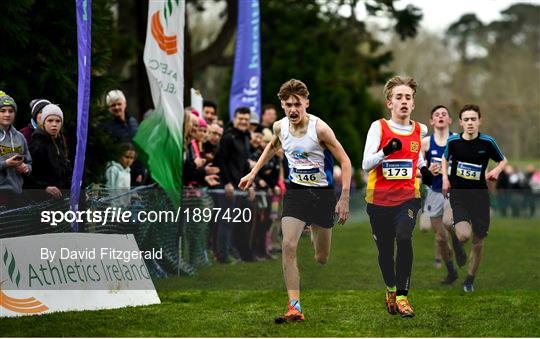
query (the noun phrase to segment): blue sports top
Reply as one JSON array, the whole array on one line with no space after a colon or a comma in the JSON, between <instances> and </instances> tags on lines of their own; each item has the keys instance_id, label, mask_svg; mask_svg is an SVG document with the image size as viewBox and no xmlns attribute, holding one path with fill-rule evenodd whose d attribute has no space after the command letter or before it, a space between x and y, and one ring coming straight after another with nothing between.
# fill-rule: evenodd
<instances>
[{"instance_id":1,"label":"blue sports top","mask_svg":"<svg viewBox=\"0 0 540 339\"><path fill-rule=\"evenodd\" d=\"M426 153L426 160L428 168L433 163L437 163L441 164L443 155L446 148L446 144L440 147L435 141L434 134L430 135L430 145L429 149ZM433 177L433 182L431 188L433 191L440 192L442 191L442 175L437 175ZM451 137L454 133L450 132L449 137ZM440 173L442 174L442 169Z\"/></svg>"}]
</instances>

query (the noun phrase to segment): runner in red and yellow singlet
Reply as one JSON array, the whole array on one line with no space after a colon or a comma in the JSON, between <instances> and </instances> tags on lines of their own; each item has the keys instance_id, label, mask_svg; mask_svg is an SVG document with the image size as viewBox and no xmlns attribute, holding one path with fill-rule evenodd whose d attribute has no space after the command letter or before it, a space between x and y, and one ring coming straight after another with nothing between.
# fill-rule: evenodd
<instances>
[{"instance_id":1,"label":"runner in red and yellow singlet","mask_svg":"<svg viewBox=\"0 0 540 339\"><path fill-rule=\"evenodd\" d=\"M390 314L400 313L404 317L414 317L414 312L408 300L408 294L413 257L412 242L412 233L420 206L420 183L416 177L417 169L420 169L424 183L430 184L434 176L427 168L421 152L421 140L427 133L427 127L409 118L415 106L414 99L417 85L413 78L396 76L388 81L384 88L386 106L392 115L390 120L381 119L372 123L366 140L362 168L369 173L366 195L367 210L372 228L372 233L379 252L379 264L386 286L386 299L387 309ZM398 248L394 258L394 247Z\"/></svg>"},{"instance_id":2,"label":"runner in red and yellow singlet","mask_svg":"<svg viewBox=\"0 0 540 339\"><path fill-rule=\"evenodd\" d=\"M420 194L418 182L416 179L416 171L421 141L421 124L411 121L413 127L411 133L403 134L393 131L384 119L380 119L381 133L379 151L382 150L382 145L386 145L394 138L399 139L403 145L409 145L409 147L403 147L399 150L387 156L383 161L382 166L378 166L369 172L366 201L369 203L381 206L396 206L414 198L420 198Z\"/></svg>"}]
</instances>

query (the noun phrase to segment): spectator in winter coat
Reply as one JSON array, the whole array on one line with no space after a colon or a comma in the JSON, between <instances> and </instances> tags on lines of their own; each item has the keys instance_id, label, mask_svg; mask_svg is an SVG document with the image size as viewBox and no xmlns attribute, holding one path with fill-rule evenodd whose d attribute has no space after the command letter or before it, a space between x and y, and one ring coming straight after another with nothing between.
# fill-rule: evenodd
<instances>
[{"instance_id":1,"label":"spectator in winter coat","mask_svg":"<svg viewBox=\"0 0 540 339\"><path fill-rule=\"evenodd\" d=\"M13 98L0 91L0 205L9 209L19 207L22 203L22 195L23 175L29 174L32 169L32 159L26 141L21 133L14 128L13 124L17 110L17 106Z\"/></svg>"},{"instance_id":2,"label":"spectator in winter coat","mask_svg":"<svg viewBox=\"0 0 540 339\"><path fill-rule=\"evenodd\" d=\"M112 90L107 94L106 101L112 119L105 123L104 127L116 141L128 141L130 142L137 132L138 126L137 120L133 116L129 115L126 109L127 105L126 99L122 91L118 90Z\"/></svg>"},{"instance_id":3,"label":"spectator in winter coat","mask_svg":"<svg viewBox=\"0 0 540 339\"><path fill-rule=\"evenodd\" d=\"M225 185L225 189L228 197L232 197L234 189L239 183L241 178L250 171L248 159L250 154L250 134L248 130L250 122L250 109L245 107L239 107L235 112L233 126L226 130L222 138L218 152L216 156L216 161L221 171L221 182Z\"/></svg>"},{"instance_id":4,"label":"spectator in winter coat","mask_svg":"<svg viewBox=\"0 0 540 339\"><path fill-rule=\"evenodd\" d=\"M35 130L39 127L39 122L41 118L42 109L47 105L50 104L50 101L43 99L35 99L30 102L31 118L30 123L19 131L24 135L26 140L28 145L29 145L32 139L32 135Z\"/></svg>"},{"instance_id":5,"label":"spectator in winter coat","mask_svg":"<svg viewBox=\"0 0 540 339\"><path fill-rule=\"evenodd\" d=\"M72 170L68 155L68 148L64 137L61 131L64 117L61 108L53 104L48 104L43 108L39 127L34 132L32 136L32 141L29 148L32 156L34 169L30 179L30 183L29 187L35 188L44 189L48 196L59 200L63 195L61 190L69 190L71 183Z\"/></svg>"},{"instance_id":6,"label":"spectator in winter coat","mask_svg":"<svg viewBox=\"0 0 540 339\"><path fill-rule=\"evenodd\" d=\"M124 94L120 89L109 91L106 97L106 102L109 110L112 116L110 120L105 123L103 127L113 138L116 142L131 142L136 133L138 128L138 124L136 119L127 112L127 102ZM142 185L144 180L147 175L147 171L141 161L135 160L131 166L131 186L137 186Z\"/></svg>"}]
</instances>

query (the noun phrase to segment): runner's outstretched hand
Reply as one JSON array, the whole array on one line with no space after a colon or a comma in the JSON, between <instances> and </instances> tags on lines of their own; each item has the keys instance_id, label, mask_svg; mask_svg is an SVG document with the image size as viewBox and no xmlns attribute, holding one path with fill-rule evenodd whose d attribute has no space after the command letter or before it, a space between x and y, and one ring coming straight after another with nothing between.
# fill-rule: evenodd
<instances>
[{"instance_id":1,"label":"runner's outstretched hand","mask_svg":"<svg viewBox=\"0 0 540 339\"><path fill-rule=\"evenodd\" d=\"M253 183L255 176L255 175L250 172L250 173L243 177L240 181L238 186L239 188L240 189L244 191L250 187Z\"/></svg>"},{"instance_id":2,"label":"runner's outstretched hand","mask_svg":"<svg viewBox=\"0 0 540 339\"><path fill-rule=\"evenodd\" d=\"M347 198L340 198L336 205L335 212L336 214L339 218L337 224L341 225L345 224L349 216L349 199Z\"/></svg>"}]
</instances>

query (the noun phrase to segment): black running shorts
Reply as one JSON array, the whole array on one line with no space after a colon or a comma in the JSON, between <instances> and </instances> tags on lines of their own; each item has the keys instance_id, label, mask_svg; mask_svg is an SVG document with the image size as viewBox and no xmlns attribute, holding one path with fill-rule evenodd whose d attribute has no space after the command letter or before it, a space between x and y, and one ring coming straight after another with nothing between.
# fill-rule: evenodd
<instances>
[{"instance_id":1,"label":"black running shorts","mask_svg":"<svg viewBox=\"0 0 540 339\"><path fill-rule=\"evenodd\" d=\"M413 198L399 205L393 206L383 206L371 204L368 203L366 209L369 216L373 235L379 237L382 233L393 234L395 237L395 234L403 231L411 236L415 225L418 212L420 209L420 199L416 198Z\"/></svg>"},{"instance_id":2,"label":"black running shorts","mask_svg":"<svg viewBox=\"0 0 540 339\"><path fill-rule=\"evenodd\" d=\"M283 203L283 210L282 217L293 217L305 222L308 225L314 224L324 228L330 228L334 226L335 220L336 195L333 187L310 187L292 183L288 183Z\"/></svg>"},{"instance_id":3,"label":"black running shorts","mask_svg":"<svg viewBox=\"0 0 540 339\"><path fill-rule=\"evenodd\" d=\"M490 220L490 204L488 191L485 189L452 189L450 195L450 201L453 212L454 224L464 221L471 223L474 235L482 239L488 236Z\"/></svg>"}]
</instances>

